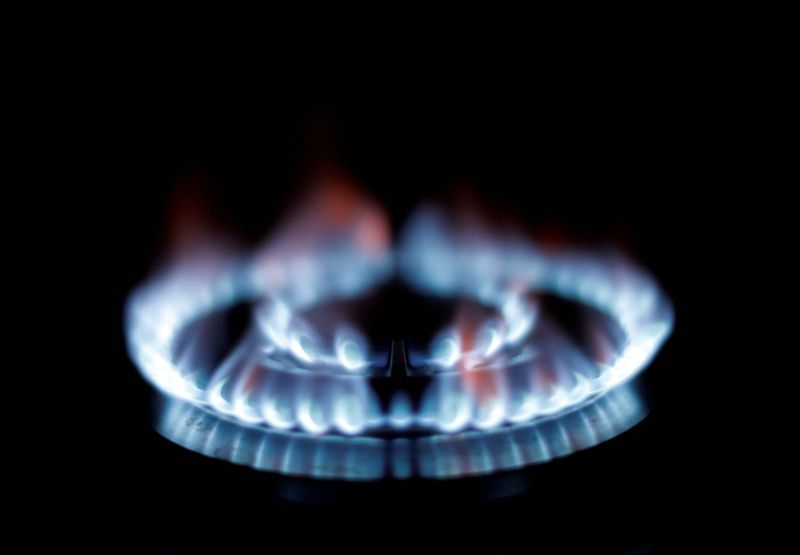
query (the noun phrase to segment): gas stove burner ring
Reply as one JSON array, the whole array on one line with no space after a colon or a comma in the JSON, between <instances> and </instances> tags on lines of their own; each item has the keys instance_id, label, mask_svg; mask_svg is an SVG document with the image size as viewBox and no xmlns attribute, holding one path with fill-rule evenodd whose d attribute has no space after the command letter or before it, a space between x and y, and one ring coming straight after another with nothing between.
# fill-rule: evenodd
<instances>
[{"instance_id":1,"label":"gas stove burner ring","mask_svg":"<svg viewBox=\"0 0 800 555\"><path fill-rule=\"evenodd\" d=\"M486 430L529 423L586 405L636 375L648 363L672 328L672 310L662 293L647 275L623 260L579 251L551 254L533 249L520 251L511 259L513 271L484 281L464 273L461 281L442 275L444 252L436 266L430 264L430 253L406 246L391 257L376 258L362 257L340 283L329 283L315 298L296 294L313 288L297 282L288 285L276 277L276 265L267 265L255 258L249 260L213 259L181 265L140 289L131 298L127 310L130 352L145 377L162 392L246 425L316 434L369 435L391 430L401 437L408 429L431 435L469 430ZM396 270L417 289L440 296L468 295L524 316L523 333L510 334L517 343L529 333L539 333L534 346L555 356L545 361L523 342L515 355L495 362L490 356L472 367L450 361L428 375L420 397L415 402L401 386L382 407L365 361L334 372L321 371L320 366L331 365L333 353L315 360L297 355L298 348L286 334L251 332L214 372L206 375L176 358L177 344L186 327L209 314L241 303L272 299L266 306L280 306L287 317L301 307L310 307L326 298L353 297L377 286ZM550 293L594 308L610 317L625 335L623 348L601 364L580 356L552 326L535 324L535 310L521 301L524 292ZM282 368L273 355L286 347L296 355ZM548 367L556 377L537 384L538 363ZM460 253L462 266L470 267L469 253ZM269 319L259 322L262 331L276 321ZM506 316L506 329L515 329Z\"/></svg>"},{"instance_id":2,"label":"gas stove burner ring","mask_svg":"<svg viewBox=\"0 0 800 555\"><path fill-rule=\"evenodd\" d=\"M165 437L184 448L214 458L263 471L306 478L355 481L371 481L389 478L453 479L515 470L550 461L596 445L620 434L640 422L646 414L635 380L625 383L580 408L530 423L487 431L472 431L455 434L442 433L424 437L387 439L370 437L312 434L241 425L197 406L174 398L165 398L156 429Z\"/></svg>"}]
</instances>

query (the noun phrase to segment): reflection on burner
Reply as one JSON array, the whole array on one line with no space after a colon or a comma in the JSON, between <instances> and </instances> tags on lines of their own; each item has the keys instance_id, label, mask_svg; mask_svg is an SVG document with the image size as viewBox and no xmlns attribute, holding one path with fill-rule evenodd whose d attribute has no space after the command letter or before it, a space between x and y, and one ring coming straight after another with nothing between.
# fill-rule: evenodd
<instances>
[{"instance_id":1,"label":"reflection on burner","mask_svg":"<svg viewBox=\"0 0 800 555\"><path fill-rule=\"evenodd\" d=\"M485 431L473 431L417 437L378 438L312 434L274 430L224 419L195 405L172 398L165 399L157 429L166 438L188 449L208 456L261 470L303 477L351 480L375 480L389 477L403 479L413 477L441 479L485 474L522 468L529 465L546 462L598 444L625 431L640 421L646 413L635 385L628 382L579 409L531 423Z\"/></svg>"},{"instance_id":2,"label":"reflection on burner","mask_svg":"<svg viewBox=\"0 0 800 555\"><path fill-rule=\"evenodd\" d=\"M323 193L266 245L248 256L218 247L183 256L130 296L126 327L130 353L145 377L170 398L159 428L164 436L193 450L266 470L321 478L446 477L485 473L539 462L593 445L635 424L645 413L628 384L646 366L672 329L672 309L653 279L620 255L579 250L544 250L534 242L461 222L430 206L420 210L394 245L380 209L351 192Z\"/></svg>"}]
</instances>

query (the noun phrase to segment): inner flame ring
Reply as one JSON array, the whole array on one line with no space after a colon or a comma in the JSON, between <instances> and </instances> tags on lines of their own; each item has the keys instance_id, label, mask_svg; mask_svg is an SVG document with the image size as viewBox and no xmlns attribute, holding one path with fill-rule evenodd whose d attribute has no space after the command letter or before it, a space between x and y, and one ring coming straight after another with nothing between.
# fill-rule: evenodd
<instances>
[{"instance_id":1,"label":"inner flame ring","mask_svg":"<svg viewBox=\"0 0 800 555\"><path fill-rule=\"evenodd\" d=\"M319 367L312 370L322 372L332 369L347 373L368 374L371 366L385 366L387 352L371 358L366 352L366 339L349 324L337 322L334 345L316 349L312 352L302 344L305 339L312 339L319 334L317 329L302 318L300 312L314 311L314 306L305 306L300 310L293 309L279 299L271 298L258 304L255 315L263 342L262 350L266 353L290 353L303 362ZM525 291L512 290L496 299L484 299L487 309L493 309L497 314L486 318L476 330L469 330L479 335L477 339L473 338L471 348L464 348L454 356L453 360L443 360L434 353L424 353L425 359L417 362L429 367L438 374L471 372L483 369L491 363L493 356L504 347L517 345L528 337L534 325L538 310L536 303L526 297ZM438 346L448 341L460 340L457 321L438 333ZM461 327L468 327L468 322L462 322ZM433 348L437 347L435 339Z\"/></svg>"}]
</instances>

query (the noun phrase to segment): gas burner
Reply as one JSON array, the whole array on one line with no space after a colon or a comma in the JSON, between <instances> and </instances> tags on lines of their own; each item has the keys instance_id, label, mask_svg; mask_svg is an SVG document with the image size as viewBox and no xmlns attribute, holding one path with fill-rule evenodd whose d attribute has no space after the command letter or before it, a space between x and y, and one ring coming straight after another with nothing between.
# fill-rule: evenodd
<instances>
[{"instance_id":1,"label":"gas burner","mask_svg":"<svg viewBox=\"0 0 800 555\"><path fill-rule=\"evenodd\" d=\"M619 434L641 421L646 412L635 383L627 382L577 409L513 426L499 426L493 430L389 437L363 435L313 434L272 429L265 426L245 426L193 404L173 398L164 399L157 430L165 437L177 444L204 455L261 470L295 476L358 481L388 478L403 479L414 477L441 479L483 475L495 472L521 469L529 465L546 462L598 444Z\"/></svg>"},{"instance_id":2,"label":"gas burner","mask_svg":"<svg viewBox=\"0 0 800 555\"><path fill-rule=\"evenodd\" d=\"M632 381L653 357L672 329L672 308L652 278L618 254L582 250L546 250L528 240L452 223L445 213L433 207L422 208L393 246L376 206L350 197L346 207L328 211L315 204L277 239L249 255L232 256L230 250L219 248L179 260L133 293L126 308L129 352L143 375L167 397L157 430L176 443L206 455L282 474L349 480L410 477L449 478L523 467L594 445L630 428L646 414Z\"/></svg>"}]
</instances>

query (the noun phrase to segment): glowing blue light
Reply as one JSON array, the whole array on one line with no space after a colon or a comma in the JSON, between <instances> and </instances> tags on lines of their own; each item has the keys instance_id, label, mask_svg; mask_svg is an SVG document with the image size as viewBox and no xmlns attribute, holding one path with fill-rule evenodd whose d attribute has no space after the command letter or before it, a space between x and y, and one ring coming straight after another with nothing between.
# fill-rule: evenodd
<instances>
[{"instance_id":1,"label":"glowing blue light","mask_svg":"<svg viewBox=\"0 0 800 555\"><path fill-rule=\"evenodd\" d=\"M167 398L156 430L173 442L208 456L263 470L306 477L357 480L376 480L389 476L400 479L416 476L439 479L485 474L548 461L597 444L630 428L642 419L645 413L634 387L625 384L581 408L547 420L482 432L472 431L455 434L440 434L416 439L400 438L387 440L373 437L355 437L288 432L256 426L246 426L223 419L192 404Z\"/></svg>"},{"instance_id":2,"label":"glowing blue light","mask_svg":"<svg viewBox=\"0 0 800 555\"><path fill-rule=\"evenodd\" d=\"M411 400L406 392L400 391L393 395L389 409L388 421L391 426L396 429L404 429L410 426L413 422L413 410Z\"/></svg>"},{"instance_id":3,"label":"glowing blue light","mask_svg":"<svg viewBox=\"0 0 800 555\"><path fill-rule=\"evenodd\" d=\"M483 233L462 233L447 226L443 215L428 207L412 221L395 250L375 254L338 241L316 251L295 253L290 249L265 250L248 259L219 254L173 266L135 291L129 300L125 319L129 352L145 377L164 393L239 422L279 430L295 430L317 436L327 434L358 435L388 426L396 430L414 427L431 433L493 430L501 426L533 423L585 406L631 379L647 365L673 328L671 307L653 279L621 257L582 251L542 252L533 242ZM403 395L395 397L384 415L369 382L369 370L381 354L371 353L366 338L346 322L338 323L333 338L318 333L300 314L322 301L359 296L387 281L394 274L425 294L476 299L497 309L497 315L479 327L473 346L463 341L457 325L438 336L425 360L436 368L417 408ZM620 328L623 340L608 360L594 361L557 331L541 323L538 308L530 293L552 293L598 310ZM241 302L253 302L256 326L222 363L205 369L210 362L197 360L201 342L177 348L188 326ZM448 443L440 441L424 449L446 451ZM479 457L470 464L479 469L487 465ZM451 470L437 467L432 474L448 474ZM520 446L519 458L529 459Z\"/></svg>"}]
</instances>

